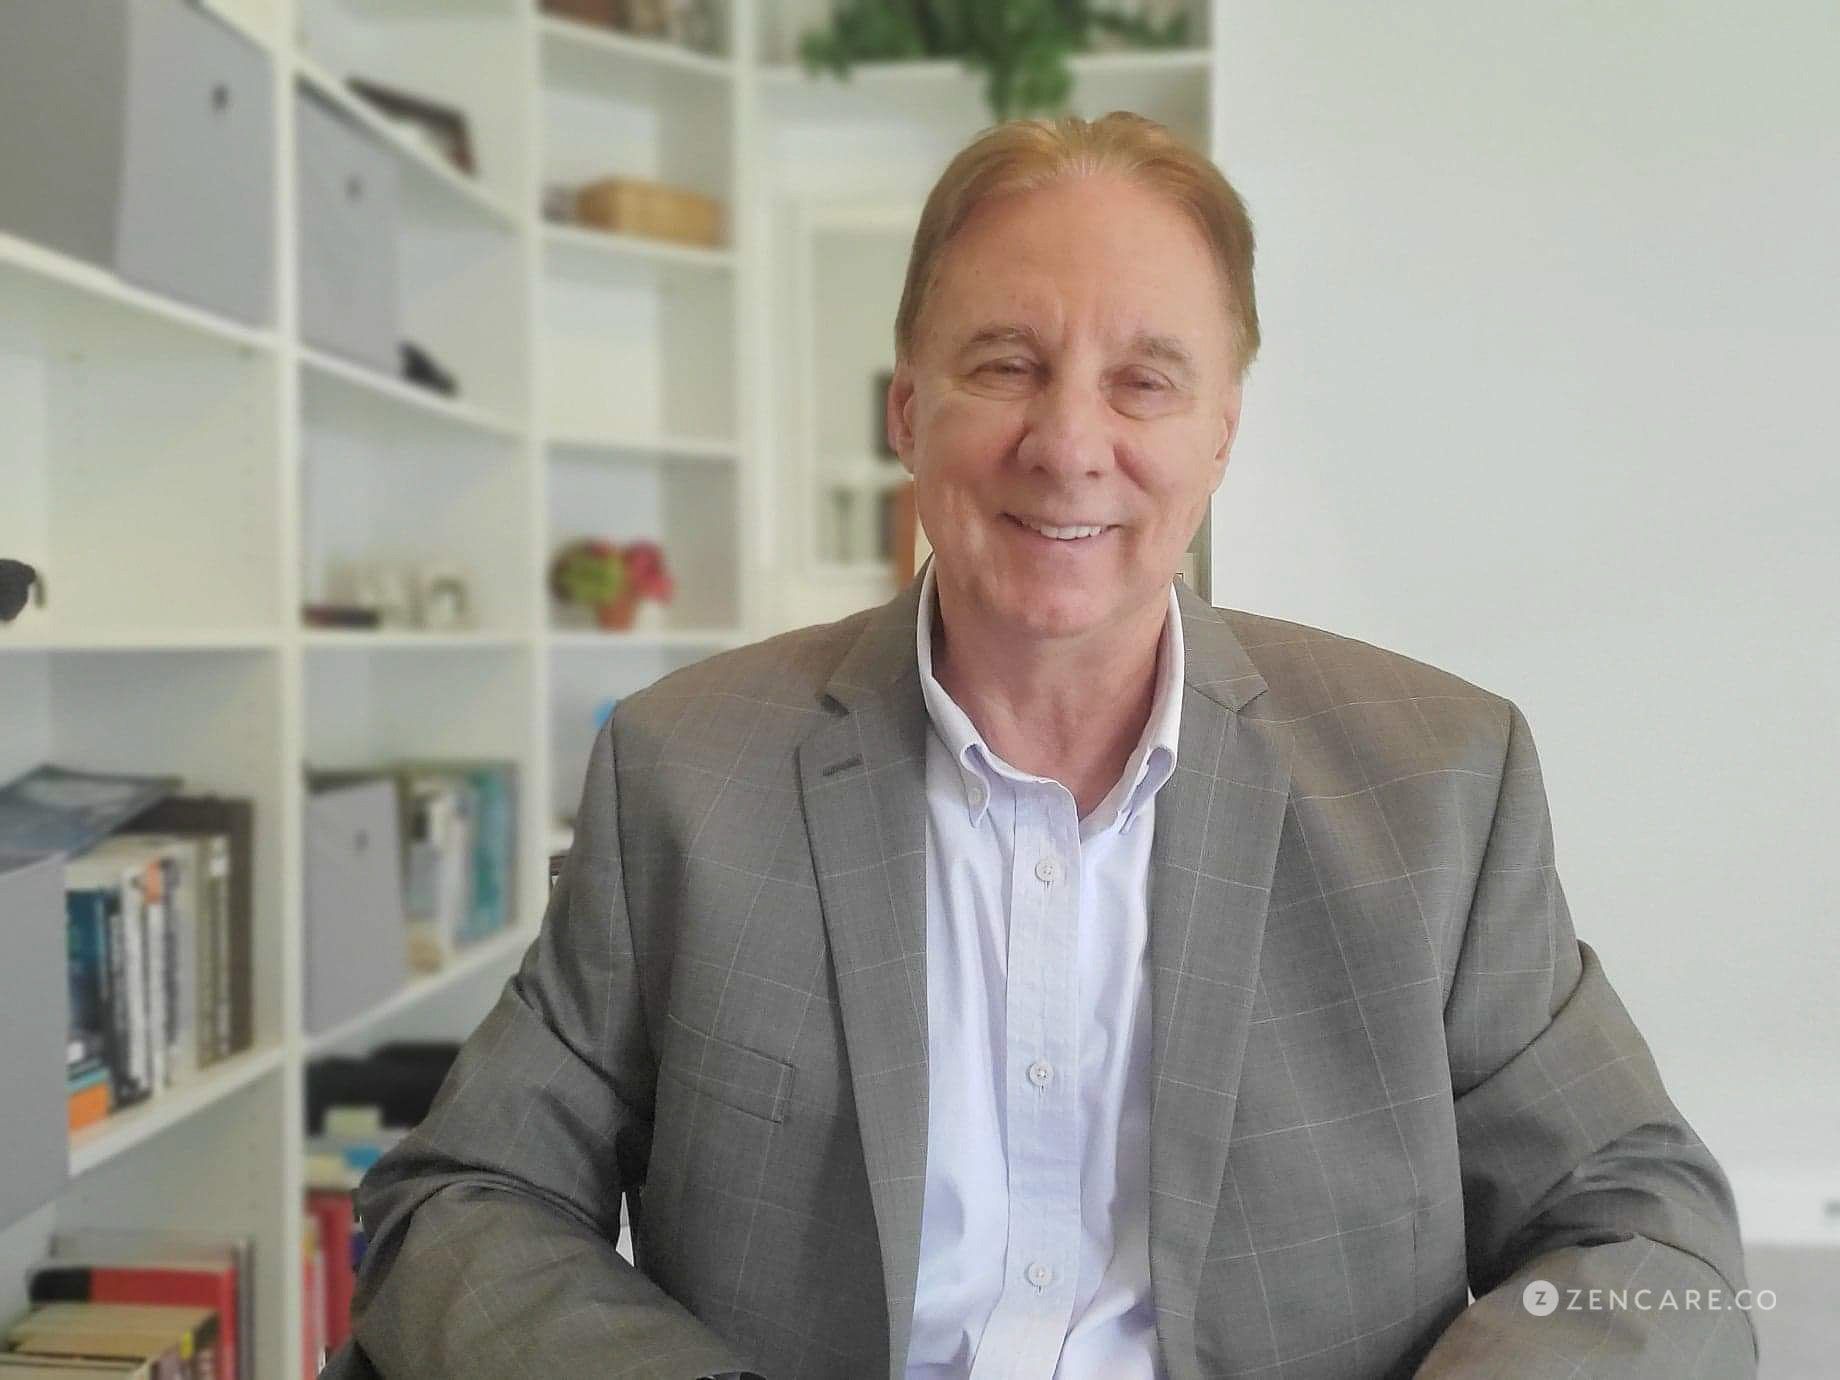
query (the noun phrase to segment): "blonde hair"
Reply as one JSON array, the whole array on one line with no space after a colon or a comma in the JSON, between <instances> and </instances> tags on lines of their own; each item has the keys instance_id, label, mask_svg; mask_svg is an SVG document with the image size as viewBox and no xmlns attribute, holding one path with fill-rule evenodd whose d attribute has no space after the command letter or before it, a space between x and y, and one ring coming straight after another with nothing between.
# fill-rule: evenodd
<instances>
[{"instance_id":1,"label":"blonde hair","mask_svg":"<svg viewBox=\"0 0 1840 1380\"><path fill-rule=\"evenodd\" d=\"M1196 224L1212 252L1225 289L1240 376L1256 356L1260 338L1253 279L1254 233L1243 199L1214 164L1159 123L1130 112L1114 111L1092 122L1069 115L1053 119L1013 120L991 127L954 157L928 196L914 239L894 331L897 359L911 358L921 313L936 278L943 253L977 207L988 198L1044 187L1065 177L1110 173L1124 177L1164 196Z\"/></svg>"}]
</instances>

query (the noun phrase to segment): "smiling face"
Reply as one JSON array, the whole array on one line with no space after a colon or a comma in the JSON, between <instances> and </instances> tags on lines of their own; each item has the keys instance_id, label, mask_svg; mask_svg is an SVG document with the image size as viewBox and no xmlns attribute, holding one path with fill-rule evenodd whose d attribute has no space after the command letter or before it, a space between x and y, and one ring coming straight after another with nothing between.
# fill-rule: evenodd
<instances>
[{"instance_id":1,"label":"smiling face","mask_svg":"<svg viewBox=\"0 0 1840 1380\"><path fill-rule=\"evenodd\" d=\"M933 546L942 607L1005 639L1100 638L1161 620L1170 582L1225 470L1238 422L1241 389L1219 271L1199 229L1169 200L1117 176L1066 177L1042 189L995 197L979 206L944 251L909 357L898 365L888 402L889 438L915 480L918 515Z\"/></svg>"}]
</instances>

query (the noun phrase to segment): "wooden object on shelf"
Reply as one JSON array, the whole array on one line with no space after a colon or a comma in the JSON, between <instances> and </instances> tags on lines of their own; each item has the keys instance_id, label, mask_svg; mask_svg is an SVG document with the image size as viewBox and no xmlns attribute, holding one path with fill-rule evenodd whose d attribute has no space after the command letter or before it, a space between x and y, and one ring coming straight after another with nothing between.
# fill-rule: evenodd
<instances>
[{"instance_id":1,"label":"wooden object on shelf","mask_svg":"<svg viewBox=\"0 0 1840 1380\"><path fill-rule=\"evenodd\" d=\"M693 192L650 180L627 177L609 177L587 184L576 191L575 214L578 222L588 227L709 247L721 244L721 205L715 200Z\"/></svg>"},{"instance_id":2,"label":"wooden object on shelf","mask_svg":"<svg viewBox=\"0 0 1840 1380\"><path fill-rule=\"evenodd\" d=\"M625 0L542 0L542 8L546 13L615 30L623 30L626 7Z\"/></svg>"}]
</instances>

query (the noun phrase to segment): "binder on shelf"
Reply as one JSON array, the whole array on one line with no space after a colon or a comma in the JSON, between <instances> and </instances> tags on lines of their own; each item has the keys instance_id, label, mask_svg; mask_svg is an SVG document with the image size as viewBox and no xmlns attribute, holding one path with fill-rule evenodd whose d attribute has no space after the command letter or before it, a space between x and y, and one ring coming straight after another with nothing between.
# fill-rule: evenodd
<instances>
[{"instance_id":1,"label":"binder on shelf","mask_svg":"<svg viewBox=\"0 0 1840 1380\"><path fill-rule=\"evenodd\" d=\"M63 859L56 855L0 855L0 1045L0 1166L0 1229L58 1197L68 1181L67 1082L69 1015L63 892Z\"/></svg>"}]
</instances>

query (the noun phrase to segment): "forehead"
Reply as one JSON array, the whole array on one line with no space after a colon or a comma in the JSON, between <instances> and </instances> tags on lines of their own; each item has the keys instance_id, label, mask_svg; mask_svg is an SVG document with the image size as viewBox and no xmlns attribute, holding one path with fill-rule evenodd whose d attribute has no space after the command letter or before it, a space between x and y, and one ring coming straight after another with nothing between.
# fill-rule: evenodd
<instances>
[{"instance_id":1,"label":"forehead","mask_svg":"<svg viewBox=\"0 0 1840 1380\"><path fill-rule=\"evenodd\" d=\"M926 308L931 328L955 345L998 318L1021 319L1039 330L1090 329L1110 337L1177 336L1199 350L1226 345L1228 330L1220 274L1204 235L1184 210L1158 192L1112 175L1070 176L1040 189L992 197L978 206L940 254Z\"/></svg>"}]
</instances>

